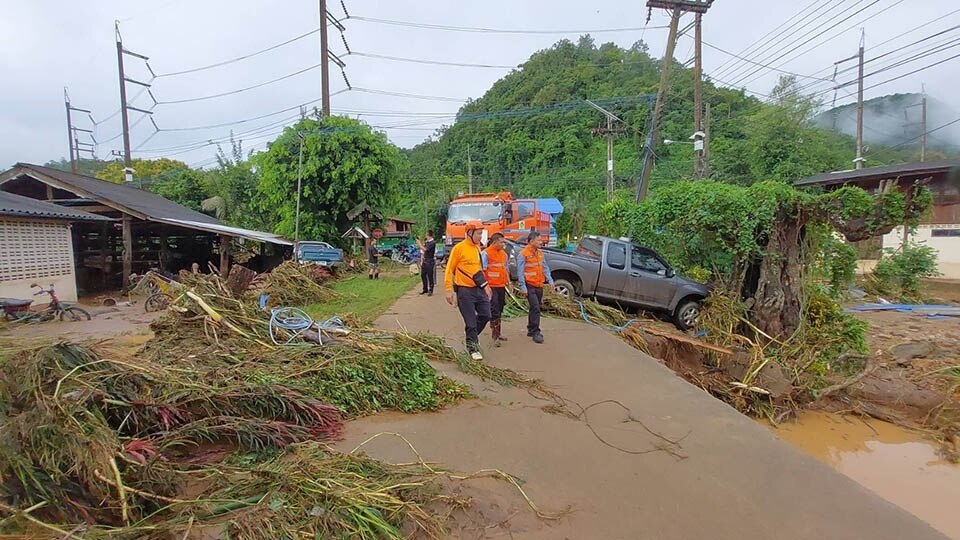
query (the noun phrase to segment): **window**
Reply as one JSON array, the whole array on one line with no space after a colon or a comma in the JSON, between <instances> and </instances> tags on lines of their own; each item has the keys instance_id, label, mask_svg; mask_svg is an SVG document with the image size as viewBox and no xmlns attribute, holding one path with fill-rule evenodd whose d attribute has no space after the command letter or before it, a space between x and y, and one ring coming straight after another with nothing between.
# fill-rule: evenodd
<instances>
[{"instance_id":1,"label":"window","mask_svg":"<svg viewBox=\"0 0 960 540\"><path fill-rule=\"evenodd\" d=\"M602 241L595 238L583 238L580 242L575 251L575 253L581 255L597 259L601 259L602 249Z\"/></svg>"},{"instance_id":2,"label":"window","mask_svg":"<svg viewBox=\"0 0 960 540\"><path fill-rule=\"evenodd\" d=\"M525 219L534 216L534 209L533 205L526 203L518 203L519 211L519 219Z\"/></svg>"},{"instance_id":3,"label":"window","mask_svg":"<svg viewBox=\"0 0 960 540\"><path fill-rule=\"evenodd\" d=\"M453 223L470 221L493 222L498 221L500 217L501 204L493 202L477 202L473 203L455 203L450 205L447 218L449 222Z\"/></svg>"},{"instance_id":4,"label":"window","mask_svg":"<svg viewBox=\"0 0 960 540\"><path fill-rule=\"evenodd\" d=\"M626 264L626 247L624 244L616 243L610 243L608 248L607 261L608 266L617 269L624 269Z\"/></svg>"},{"instance_id":5,"label":"window","mask_svg":"<svg viewBox=\"0 0 960 540\"><path fill-rule=\"evenodd\" d=\"M666 267L657 257L653 252L647 249L638 247L633 247L632 252L631 265L633 269L654 273L666 273Z\"/></svg>"},{"instance_id":6,"label":"window","mask_svg":"<svg viewBox=\"0 0 960 540\"><path fill-rule=\"evenodd\" d=\"M960 229L934 229L930 232L932 237L960 237Z\"/></svg>"},{"instance_id":7,"label":"window","mask_svg":"<svg viewBox=\"0 0 960 540\"><path fill-rule=\"evenodd\" d=\"M31 279L37 280L71 274L73 270L71 253L72 241L69 226L59 223L22 221L16 220L0 220L0 282Z\"/></svg>"}]
</instances>

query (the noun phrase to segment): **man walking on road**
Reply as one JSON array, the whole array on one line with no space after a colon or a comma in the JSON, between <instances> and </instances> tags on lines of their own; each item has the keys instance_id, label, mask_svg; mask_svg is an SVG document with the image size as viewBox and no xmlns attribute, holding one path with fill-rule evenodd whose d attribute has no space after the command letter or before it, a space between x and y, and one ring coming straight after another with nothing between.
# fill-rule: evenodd
<instances>
[{"instance_id":1,"label":"man walking on road","mask_svg":"<svg viewBox=\"0 0 960 540\"><path fill-rule=\"evenodd\" d=\"M491 305L491 318L490 325L495 347L499 347L502 341L508 341L502 334L501 325L501 316L505 304L506 288L510 280L507 263L508 255L504 248L505 244L503 233L498 232L493 234L486 249L482 253L483 268L488 282L492 290Z\"/></svg>"},{"instance_id":2,"label":"man walking on road","mask_svg":"<svg viewBox=\"0 0 960 540\"><path fill-rule=\"evenodd\" d=\"M517 256L517 271L521 297L527 297L529 309L528 314L527 336L532 338L535 343L542 344L544 340L540 327L540 318L544 284L552 288L553 282L550 270L545 261L541 250L542 238L538 232L532 230L527 237L527 245Z\"/></svg>"},{"instance_id":3,"label":"man walking on road","mask_svg":"<svg viewBox=\"0 0 960 540\"><path fill-rule=\"evenodd\" d=\"M483 231L469 224L466 229L466 238L453 247L449 255L445 273L445 281L446 299L449 304L454 305L454 297L465 324L466 347L474 360L483 360L479 347L479 336L490 319L490 299L492 292L482 269L480 245Z\"/></svg>"},{"instance_id":4,"label":"man walking on road","mask_svg":"<svg viewBox=\"0 0 960 540\"><path fill-rule=\"evenodd\" d=\"M432 230L427 230L422 245L420 246L421 254L421 270L422 288L421 295L426 294L432 297L435 284L435 273L436 261L435 257L436 247L436 243L434 239Z\"/></svg>"}]
</instances>

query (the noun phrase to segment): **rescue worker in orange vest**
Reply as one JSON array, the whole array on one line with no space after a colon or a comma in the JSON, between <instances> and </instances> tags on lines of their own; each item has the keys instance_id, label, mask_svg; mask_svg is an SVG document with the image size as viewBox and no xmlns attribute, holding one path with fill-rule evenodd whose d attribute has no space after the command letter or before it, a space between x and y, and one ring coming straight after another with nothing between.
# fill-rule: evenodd
<instances>
[{"instance_id":1,"label":"rescue worker in orange vest","mask_svg":"<svg viewBox=\"0 0 960 540\"><path fill-rule=\"evenodd\" d=\"M504 234L497 232L492 235L486 248L482 254L482 262L486 278L492 290L491 305L491 318L490 325L495 347L499 347L502 341L508 341L502 334L501 323L501 316L505 304L506 288L510 281L508 266L508 254L505 249Z\"/></svg>"},{"instance_id":2,"label":"rescue worker in orange vest","mask_svg":"<svg viewBox=\"0 0 960 540\"><path fill-rule=\"evenodd\" d=\"M541 250L542 238L538 232L532 230L527 237L527 246L517 254L517 271L521 297L527 297L529 309L528 313L527 336L532 338L535 343L543 343L544 339L540 327L540 318L544 284L552 289L553 280Z\"/></svg>"},{"instance_id":3,"label":"rescue worker in orange vest","mask_svg":"<svg viewBox=\"0 0 960 540\"><path fill-rule=\"evenodd\" d=\"M481 253L482 230L468 224L466 231L466 238L453 247L448 258L445 274L446 301L454 306L454 297L465 324L466 347L472 358L478 361L483 359L479 346L479 334L484 328L491 317L490 302L492 292L482 268Z\"/></svg>"}]
</instances>

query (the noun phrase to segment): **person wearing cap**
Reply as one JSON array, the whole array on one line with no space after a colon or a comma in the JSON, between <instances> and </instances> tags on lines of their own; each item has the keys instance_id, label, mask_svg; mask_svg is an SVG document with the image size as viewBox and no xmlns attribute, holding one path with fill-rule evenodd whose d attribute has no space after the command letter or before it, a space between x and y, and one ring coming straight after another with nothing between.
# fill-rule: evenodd
<instances>
[{"instance_id":1,"label":"person wearing cap","mask_svg":"<svg viewBox=\"0 0 960 540\"><path fill-rule=\"evenodd\" d=\"M449 255L445 272L446 301L452 305L456 303L465 324L466 347L474 360L483 360L479 346L479 333L483 331L491 316L490 300L492 292L483 271L481 256L481 240L483 231L472 225L467 225L465 239L453 247Z\"/></svg>"},{"instance_id":2,"label":"person wearing cap","mask_svg":"<svg viewBox=\"0 0 960 540\"><path fill-rule=\"evenodd\" d=\"M553 280L541 249L542 243L542 238L538 232L532 230L527 237L527 246L522 249L517 256L517 271L520 296L528 298L528 313L527 336L532 338L535 343L543 343L544 339L540 327L540 319L544 285L552 288Z\"/></svg>"}]
</instances>

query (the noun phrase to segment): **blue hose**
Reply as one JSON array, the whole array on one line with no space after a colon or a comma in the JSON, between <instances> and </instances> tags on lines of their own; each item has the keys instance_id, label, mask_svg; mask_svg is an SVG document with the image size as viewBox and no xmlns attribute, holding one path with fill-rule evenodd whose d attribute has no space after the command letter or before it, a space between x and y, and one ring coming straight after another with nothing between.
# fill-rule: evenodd
<instances>
[{"instance_id":1,"label":"blue hose","mask_svg":"<svg viewBox=\"0 0 960 540\"><path fill-rule=\"evenodd\" d=\"M636 318L627 320L623 325L604 328L615 333L620 333L632 324L637 322L637 325L643 334L645 341L649 341L642 325L641 326ZM603 326L591 320L585 310L585 306L581 300L575 299L576 303L579 305L581 317L582 319L590 324L603 328Z\"/></svg>"},{"instance_id":2,"label":"blue hose","mask_svg":"<svg viewBox=\"0 0 960 540\"><path fill-rule=\"evenodd\" d=\"M298 308L283 307L272 309L269 325L271 339L275 345L288 345L301 334L312 327L316 327L320 333L320 343L322 346L322 331L340 331L347 330L346 324L337 316L333 316L322 322L316 322L305 312ZM281 329L293 334L284 344L277 341L275 329Z\"/></svg>"}]
</instances>

